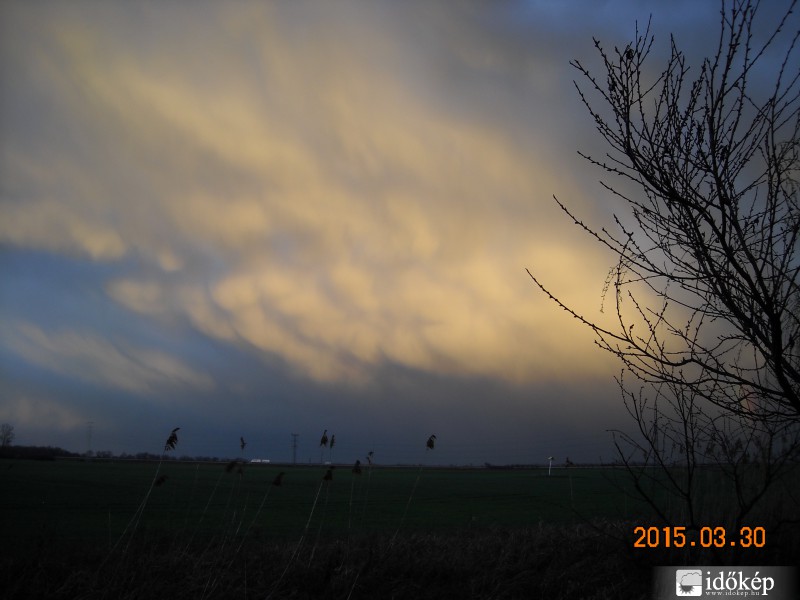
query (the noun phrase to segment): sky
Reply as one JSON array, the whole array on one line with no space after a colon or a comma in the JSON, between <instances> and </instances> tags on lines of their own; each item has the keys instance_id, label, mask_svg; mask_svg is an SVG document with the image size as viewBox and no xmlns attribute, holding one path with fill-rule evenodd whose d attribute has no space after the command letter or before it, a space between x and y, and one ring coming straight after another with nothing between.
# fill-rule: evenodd
<instances>
[{"instance_id":1,"label":"sky","mask_svg":"<svg viewBox=\"0 0 800 600\"><path fill-rule=\"evenodd\" d=\"M614 460L609 428L632 429L614 379L621 365L594 345L591 333L536 289L525 268L583 315L604 322L601 289L614 259L559 211L554 195L589 224L612 227L619 203L598 184L603 175L576 154L606 152L574 88L573 58L600 72L592 39L623 47L652 15L655 67L669 49L670 32L695 65L715 48L720 3L687 1L314 2L26 2L4 0L0 9L0 421L14 424L17 444L57 445L74 451L160 452L172 427L181 427L176 455L238 456L240 435L248 442L245 458L293 459L292 434L297 434L297 462L354 461L373 449L377 463L495 464ZM334 451L319 451L322 430L337 436ZM438 435L434 451L424 448L430 434Z\"/></svg>"}]
</instances>

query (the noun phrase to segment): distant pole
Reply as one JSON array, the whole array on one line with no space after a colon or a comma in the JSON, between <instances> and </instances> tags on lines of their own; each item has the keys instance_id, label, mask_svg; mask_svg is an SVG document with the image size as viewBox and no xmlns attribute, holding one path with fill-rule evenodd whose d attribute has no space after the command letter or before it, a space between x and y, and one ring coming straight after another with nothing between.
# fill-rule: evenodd
<instances>
[{"instance_id":1,"label":"distant pole","mask_svg":"<svg viewBox=\"0 0 800 600\"><path fill-rule=\"evenodd\" d=\"M87 456L90 456L92 451L92 441L93 425L93 421L87 421Z\"/></svg>"},{"instance_id":2,"label":"distant pole","mask_svg":"<svg viewBox=\"0 0 800 600\"><path fill-rule=\"evenodd\" d=\"M296 466L297 444L297 439L299 434L295 433L291 433L293 439L292 444L292 464Z\"/></svg>"}]
</instances>

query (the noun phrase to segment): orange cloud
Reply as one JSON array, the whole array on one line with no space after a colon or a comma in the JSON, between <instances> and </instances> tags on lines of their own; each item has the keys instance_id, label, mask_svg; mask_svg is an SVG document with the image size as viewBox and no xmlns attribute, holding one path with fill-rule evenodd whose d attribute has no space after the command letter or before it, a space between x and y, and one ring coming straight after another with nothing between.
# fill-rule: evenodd
<instances>
[{"instance_id":1,"label":"orange cloud","mask_svg":"<svg viewBox=\"0 0 800 600\"><path fill-rule=\"evenodd\" d=\"M165 52L151 52L138 41L122 44L100 26L75 19L42 27L54 35L38 54L43 86L63 101L64 117L80 125L88 139L86 152L58 154L58 169L47 173L53 156L22 150L15 160L26 167L18 185L33 190L31 201L14 205L0 232L0 240L23 246L78 252L100 262L135 256L143 259L141 272L114 277L105 287L110 297L133 311L160 318L185 317L209 336L249 347L285 361L301 374L323 381L364 381L385 360L424 370L524 382L544 378L573 378L577 365L583 373L608 372L610 362L591 345L591 336L540 295L523 270L530 265L551 286L596 316L606 262L552 205L552 193L582 198L585 183L562 165L561 140L524 138L518 130L530 127L518 105L500 95L491 113L475 99L454 96L441 69L452 63L479 77L512 76L527 78L513 85L547 92L540 101L552 102L553 67L533 55L525 69L503 65L505 53L492 53L488 62L459 46L442 63L432 62L387 21L308 25L312 45L292 33L281 10L251 10L247 19L214 13L219 35L203 39L208 24L188 19L184 29L160 40ZM98 361L106 351L121 365L124 358L99 340L25 330L30 357L52 367L69 340L81 349L75 361ZM211 383L167 356L158 356L168 374L149 360L140 380L126 378L111 364L114 384L133 388L175 378L191 386ZM532 114L551 109L553 105L531 105ZM250 32L245 45L230 32Z\"/></svg>"}]
</instances>

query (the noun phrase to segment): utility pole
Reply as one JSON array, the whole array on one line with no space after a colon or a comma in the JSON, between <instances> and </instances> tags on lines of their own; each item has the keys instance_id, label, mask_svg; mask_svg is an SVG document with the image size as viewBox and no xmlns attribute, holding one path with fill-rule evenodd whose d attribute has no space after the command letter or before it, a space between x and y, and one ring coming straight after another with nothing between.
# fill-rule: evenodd
<instances>
[{"instance_id":1,"label":"utility pole","mask_svg":"<svg viewBox=\"0 0 800 600\"><path fill-rule=\"evenodd\" d=\"M292 444L292 456L293 454L292 463L294 465L296 465L297 443L297 439L299 434L295 433L291 433L293 439Z\"/></svg>"},{"instance_id":2,"label":"utility pole","mask_svg":"<svg viewBox=\"0 0 800 600\"><path fill-rule=\"evenodd\" d=\"M93 425L93 421L88 421L87 424L87 456L91 456L92 450L92 441Z\"/></svg>"}]
</instances>

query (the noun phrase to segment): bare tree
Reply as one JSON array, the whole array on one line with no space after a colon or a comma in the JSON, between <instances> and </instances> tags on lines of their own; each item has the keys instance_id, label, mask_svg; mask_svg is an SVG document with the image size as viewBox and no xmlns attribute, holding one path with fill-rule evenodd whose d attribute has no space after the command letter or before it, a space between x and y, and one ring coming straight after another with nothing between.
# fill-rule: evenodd
<instances>
[{"instance_id":1,"label":"bare tree","mask_svg":"<svg viewBox=\"0 0 800 600\"><path fill-rule=\"evenodd\" d=\"M690 387L669 382L641 386L633 392L620 378L619 382L626 407L636 423L636 432L613 431L614 440L620 460L631 476L638 497L644 500L664 523L681 524L696 532L709 523L729 523L733 532L755 520L776 529L788 521L796 521L800 498L796 491L797 462L800 457L800 429L794 421L779 422L756 413L746 415L709 409L705 401Z\"/></svg>"},{"instance_id":2,"label":"bare tree","mask_svg":"<svg viewBox=\"0 0 800 600\"><path fill-rule=\"evenodd\" d=\"M618 434L616 441L624 463L630 466L639 461L664 467L659 472L637 471L685 500L691 513L695 466L715 462L724 466L736 489L740 515L747 515L797 454L800 419L800 274L798 183L800 164L800 57L797 0L792 1L766 37L758 40L754 25L759 2L736 0L722 3L720 36L715 54L692 71L673 38L665 68L653 71L650 58L654 42L649 25L627 46L608 51L595 39L604 74L597 78L579 61L572 62L584 81L575 87L610 151L604 158L580 155L617 179L617 184L602 183L627 209L614 217L617 230L591 228L556 198L568 218L617 256L603 292L604 305L613 293L615 326L603 326L575 312L528 271L535 284L557 304L594 331L599 346L621 358L624 369L619 381L626 406L638 425L637 435ZM739 463L756 453L766 466L761 484L744 486ZM658 493L641 488L655 506ZM681 464L680 477L670 480L676 464Z\"/></svg>"},{"instance_id":3,"label":"bare tree","mask_svg":"<svg viewBox=\"0 0 800 600\"><path fill-rule=\"evenodd\" d=\"M8 423L2 423L0 426L0 447L4 448L9 447L12 443L14 439L15 435L14 430L14 426Z\"/></svg>"}]
</instances>

